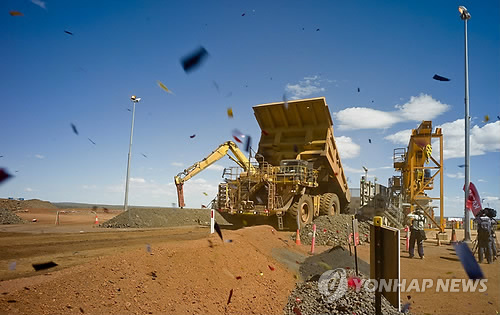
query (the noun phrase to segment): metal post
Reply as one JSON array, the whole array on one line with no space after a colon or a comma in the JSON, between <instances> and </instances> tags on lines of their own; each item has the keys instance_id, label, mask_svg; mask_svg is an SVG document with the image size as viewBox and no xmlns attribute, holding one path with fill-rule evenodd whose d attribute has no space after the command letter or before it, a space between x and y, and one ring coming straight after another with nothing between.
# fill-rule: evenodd
<instances>
[{"instance_id":1,"label":"metal post","mask_svg":"<svg viewBox=\"0 0 500 315\"><path fill-rule=\"evenodd\" d=\"M133 134L135 115L135 109L136 101L133 100L133 109L132 120L131 129L130 140L128 156L127 172L126 179L125 197L124 206L124 211L128 211L128 200L129 180L130 172L131 154L132 142L133 138Z\"/></svg>"},{"instance_id":2,"label":"metal post","mask_svg":"<svg viewBox=\"0 0 500 315\"><path fill-rule=\"evenodd\" d=\"M465 193L464 208L465 226L464 241L469 242L471 241L470 220L469 215L470 213L466 205L469 197L470 173L470 124L469 109L469 89L468 66L468 48L467 25L467 19L464 19L465 48Z\"/></svg>"}]
</instances>

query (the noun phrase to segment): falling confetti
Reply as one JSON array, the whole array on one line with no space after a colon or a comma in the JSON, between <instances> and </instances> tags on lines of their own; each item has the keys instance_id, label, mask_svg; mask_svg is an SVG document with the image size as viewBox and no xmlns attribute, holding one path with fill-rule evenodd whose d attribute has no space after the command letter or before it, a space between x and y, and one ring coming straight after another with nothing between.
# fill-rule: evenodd
<instances>
[{"instance_id":1,"label":"falling confetti","mask_svg":"<svg viewBox=\"0 0 500 315\"><path fill-rule=\"evenodd\" d=\"M460 168L463 168L467 165L464 164L462 164L457 166Z\"/></svg>"},{"instance_id":2,"label":"falling confetti","mask_svg":"<svg viewBox=\"0 0 500 315\"><path fill-rule=\"evenodd\" d=\"M243 278L240 276L236 276L236 280L240 280Z\"/></svg>"},{"instance_id":3,"label":"falling confetti","mask_svg":"<svg viewBox=\"0 0 500 315\"><path fill-rule=\"evenodd\" d=\"M32 3L44 9L46 9L46 3L44 1L38 0L31 0Z\"/></svg>"},{"instance_id":4,"label":"falling confetti","mask_svg":"<svg viewBox=\"0 0 500 315\"><path fill-rule=\"evenodd\" d=\"M9 270L16 270L16 265L18 264L14 261L15 262L10 262L9 265Z\"/></svg>"},{"instance_id":5,"label":"falling confetti","mask_svg":"<svg viewBox=\"0 0 500 315\"><path fill-rule=\"evenodd\" d=\"M236 142L243 143L242 139L243 140L245 139L245 135L240 131L237 129L233 129L232 131L232 135Z\"/></svg>"},{"instance_id":6,"label":"falling confetti","mask_svg":"<svg viewBox=\"0 0 500 315\"><path fill-rule=\"evenodd\" d=\"M76 127L72 122L71 125L73 131L77 136L79 134L77 128Z\"/></svg>"},{"instance_id":7,"label":"falling confetti","mask_svg":"<svg viewBox=\"0 0 500 315\"><path fill-rule=\"evenodd\" d=\"M433 77L434 80L443 81L450 81L450 79L439 75L435 74Z\"/></svg>"},{"instance_id":8,"label":"falling confetti","mask_svg":"<svg viewBox=\"0 0 500 315\"><path fill-rule=\"evenodd\" d=\"M194 134L190 136L191 140L193 138L195 138L196 134Z\"/></svg>"},{"instance_id":9,"label":"falling confetti","mask_svg":"<svg viewBox=\"0 0 500 315\"><path fill-rule=\"evenodd\" d=\"M141 153L142 156L146 158L149 158L143 153Z\"/></svg>"},{"instance_id":10,"label":"falling confetti","mask_svg":"<svg viewBox=\"0 0 500 315\"><path fill-rule=\"evenodd\" d=\"M37 271L38 271L51 268L58 266L58 264L52 261L49 262L36 264L32 264L32 265L36 272Z\"/></svg>"},{"instance_id":11,"label":"falling confetti","mask_svg":"<svg viewBox=\"0 0 500 315\"><path fill-rule=\"evenodd\" d=\"M172 91L167 88L161 81L157 81L158 86L167 92L167 93L172 94L173 94Z\"/></svg>"},{"instance_id":12,"label":"falling confetti","mask_svg":"<svg viewBox=\"0 0 500 315\"><path fill-rule=\"evenodd\" d=\"M94 145L96 145L96 143L92 140L89 138L87 139Z\"/></svg>"},{"instance_id":13,"label":"falling confetti","mask_svg":"<svg viewBox=\"0 0 500 315\"><path fill-rule=\"evenodd\" d=\"M23 16L24 14L18 11L11 11L8 13L12 16Z\"/></svg>"},{"instance_id":14,"label":"falling confetti","mask_svg":"<svg viewBox=\"0 0 500 315\"><path fill-rule=\"evenodd\" d=\"M275 269L273 266L269 265L268 264L268 268L272 271L276 270Z\"/></svg>"},{"instance_id":15,"label":"falling confetti","mask_svg":"<svg viewBox=\"0 0 500 315\"><path fill-rule=\"evenodd\" d=\"M72 32L65 30L64 29L64 33L68 34L72 36L74 35Z\"/></svg>"},{"instance_id":16,"label":"falling confetti","mask_svg":"<svg viewBox=\"0 0 500 315\"><path fill-rule=\"evenodd\" d=\"M202 193L206 196L208 196L208 193L204 192Z\"/></svg>"},{"instance_id":17,"label":"falling confetti","mask_svg":"<svg viewBox=\"0 0 500 315\"><path fill-rule=\"evenodd\" d=\"M230 304L233 293L233 289L231 289L229 295L228 299L227 304Z\"/></svg>"},{"instance_id":18,"label":"falling confetti","mask_svg":"<svg viewBox=\"0 0 500 315\"><path fill-rule=\"evenodd\" d=\"M360 88L358 86L357 90L358 94L360 92Z\"/></svg>"},{"instance_id":19,"label":"falling confetti","mask_svg":"<svg viewBox=\"0 0 500 315\"><path fill-rule=\"evenodd\" d=\"M215 222L214 225L214 227L217 233L221 239L222 241L223 239L223 238L222 234L221 229L217 222Z\"/></svg>"},{"instance_id":20,"label":"falling confetti","mask_svg":"<svg viewBox=\"0 0 500 315\"><path fill-rule=\"evenodd\" d=\"M227 110L227 115L229 118L233 118L233 111L231 107L230 106Z\"/></svg>"},{"instance_id":21,"label":"falling confetti","mask_svg":"<svg viewBox=\"0 0 500 315\"><path fill-rule=\"evenodd\" d=\"M484 122L488 122L490 119L489 115L485 115L484 118Z\"/></svg>"},{"instance_id":22,"label":"falling confetti","mask_svg":"<svg viewBox=\"0 0 500 315\"><path fill-rule=\"evenodd\" d=\"M409 303L407 303L403 305L401 311L403 313L407 313L409 311L411 304Z\"/></svg>"},{"instance_id":23,"label":"falling confetti","mask_svg":"<svg viewBox=\"0 0 500 315\"><path fill-rule=\"evenodd\" d=\"M6 170L2 169L0 169L0 183L6 180L11 177L13 176L9 174Z\"/></svg>"},{"instance_id":24,"label":"falling confetti","mask_svg":"<svg viewBox=\"0 0 500 315\"><path fill-rule=\"evenodd\" d=\"M474 280L477 279L481 279L485 277L479 265L470 249L466 243L462 242L458 242L453 244L455 251L461 262L463 267L470 279Z\"/></svg>"},{"instance_id":25,"label":"falling confetti","mask_svg":"<svg viewBox=\"0 0 500 315\"><path fill-rule=\"evenodd\" d=\"M317 27L316 31L320 31L319 27L318 29Z\"/></svg>"},{"instance_id":26,"label":"falling confetti","mask_svg":"<svg viewBox=\"0 0 500 315\"><path fill-rule=\"evenodd\" d=\"M297 315L302 315L302 314L299 308L295 306L293 309L293 312Z\"/></svg>"},{"instance_id":27,"label":"falling confetti","mask_svg":"<svg viewBox=\"0 0 500 315\"><path fill-rule=\"evenodd\" d=\"M218 93L220 93L220 91L218 83L214 80L213 82L212 82L214 86Z\"/></svg>"},{"instance_id":28,"label":"falling confetti","mask_svg":"<svg viewBox=\"0 0 500 315\"><path fill-rule=\"evenodd\" d=\"M208 55L208 54L207 50L203 47L199 47L199 48L190 54L182 58L181 61L182 66L185 72L189 72L197 68Z\"/></svg>"},{"instance_id":29,"label":"falling confetti","mask_svg":"<svg viewBox=\"0 0 500 315\"><path fill-rule=\"evenodd\" d=\"M265 130L263 130L261 131L262 135L267 136L270 134Z\"/></svg>"},{"instance_id":30,"label":"falling confetti","mask_svg":"<svg viewBox=\"0 0 500 315\"><path fill-rule=\"evenodd\" d=\"M283 96L283 100L285 108L286 109L288 109L288 99L286 93L284 93Z\"/></svg>"},{"instance_id":31,"label":"falling confetti","mask_svg":"<svg viewBox=\"0 0 500 315\"><path fill-rule=\"evenodd\" d=\"M371 138L370 140L369 138L368 140L371 145L372 141Z\"/></svg>"},{"instance_id":32,"label":"falling confetti","mask_svg":"<svg viewBox=\"0 0 500 315\"><path fill-rule=\"evenodd\" d=\"M249 136L247 136L245 147L245 151L248 152L251 150L251 137Z\"/></svg>"},{"instance_id":33,"label":"falling confetti","mask_svg":"<svg viewBox=\"0 0 500 315\"><path fill-rule=\"evenodd\" d=\"M151 245L150 244L146 244L146 250L149 254L150 253L152 252L151 247Z\"/></svg>"},{"instance_id":34,"label":"falling confetti","mask_svg":"<svg viewBox=\"0 0 500 315\"><path fill-rule=\"evenodd\" d=\"M297 153L298 153L298 147L299 146L295 145L293 147L294 152Z\"/></svg>"},{"instance_id":35,"label":"falling confetti","mask_svg":"<svg viewBox=\"0 0 500 315\"><path fill-rule=\"evenodd\" d=\"M241 16L243 16L241 17L245 16L245 14L244 12Z\"/></svg>"}]
</instances>

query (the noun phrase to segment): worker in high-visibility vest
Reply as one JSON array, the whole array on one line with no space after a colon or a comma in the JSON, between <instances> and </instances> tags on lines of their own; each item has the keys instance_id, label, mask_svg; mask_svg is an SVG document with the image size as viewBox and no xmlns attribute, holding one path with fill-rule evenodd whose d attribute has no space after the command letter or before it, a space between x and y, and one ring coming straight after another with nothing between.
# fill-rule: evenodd
<instances>
[{"instance_id":1,"label":"worker in high-visibility vest","mask_svg":"<svg viewBox=\"0 0 500 315\"><path fill-rule=\"evenodd\" d=\"M417 243L418 249L418 253L421 259L424 259L424 255L423 242L426 238L425 231L424 229L426 221L423 210L418 209L413 213L411 213L407 216L412 219L413 218L410 230L409 258L414 258L414 252L415 242Z\"/></svg>"}]
</instances>

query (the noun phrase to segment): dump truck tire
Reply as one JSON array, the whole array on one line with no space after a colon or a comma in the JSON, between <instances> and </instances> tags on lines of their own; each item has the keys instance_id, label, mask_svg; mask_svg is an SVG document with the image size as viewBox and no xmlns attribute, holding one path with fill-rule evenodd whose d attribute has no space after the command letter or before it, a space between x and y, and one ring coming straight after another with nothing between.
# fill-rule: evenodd
<instances>
[{"instance_id":1,"label":"dump truck tire","mask_svg":"<svg viewBox=\"0 0 500 315\"><path fill-rule=\"evenodd\" d=\"M334 193L326 193L321 196L320 203L320 207L319 211L320 215L332 215L339 214L340 212L340 202L338 196Z\"/></svg>"},{"instance_id":2,"label":"dump truck tire","mask_svg":"<svg viewBox=\"0 0 500 315\"><path fill-rule=\"evenodd\" d=\"M301 228L307 224L312 222L314 213L313 202L311 196L305 194L301 196L298 200L294 201L286 213L288 217L288 225L292 230L297 228L297 215L299 216L300 228Z\"/></svg>"}]
</instances>

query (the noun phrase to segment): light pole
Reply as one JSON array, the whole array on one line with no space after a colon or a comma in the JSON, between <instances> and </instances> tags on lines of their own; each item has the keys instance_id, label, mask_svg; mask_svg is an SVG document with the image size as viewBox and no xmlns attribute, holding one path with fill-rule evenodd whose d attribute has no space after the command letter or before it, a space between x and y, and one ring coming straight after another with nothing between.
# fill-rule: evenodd
<instances>
[{"instance_id":1,"label":"light pole","mask_svg":"<svg viewBox=\"0 0 500 315\"><path fill-rule=\"evenodd\" d=\"M463 6L459 6L458 10L459 10L461 19L464 21L464 31L465 67L465 99L464 97L465 105L465 171L464 214L464 242L471 242L470 220L469 215L469 211L467 207L467 201L469 197L470 175L470 128L469 105L469 90L468 67L468 47L467 26L467 22L471 17L471 16L467 9Z\"/></svg>"},{"instance_id":2,"label":"light pole","mask_svg":"<svg viewBox=\"0 0 500 315\"><path fill-rule=\"evenodd\" d=\"M124 211L128 211L128 199L129 179L130 171L131 153L133 134L135 115L135 106L141 99L134 95L130 98L133 104L132 119L132 120L129 149L128 156L127 172L126 179L125 197L124 206Z\"/></svg>"}]
</instances>

